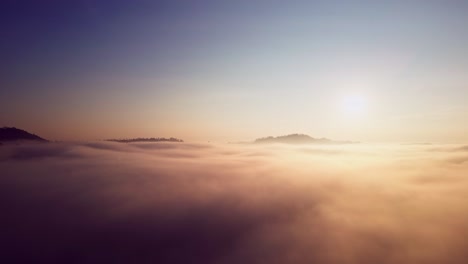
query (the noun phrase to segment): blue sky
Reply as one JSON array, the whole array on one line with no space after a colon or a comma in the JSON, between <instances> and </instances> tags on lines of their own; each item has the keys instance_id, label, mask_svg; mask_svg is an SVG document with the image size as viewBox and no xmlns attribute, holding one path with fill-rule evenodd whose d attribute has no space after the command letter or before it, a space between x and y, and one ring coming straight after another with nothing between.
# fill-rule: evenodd
<instances>
[{"instance_id":1,"label":"blue sky","mask_svg":"<svg viewBox=\"0 0 468 264\"><path fill-rule=\"evenodd\" d=\"M397 141L431 140L440 141L465 140L468 128L462 124L463 116L468 113L464 105L468 96L467 78L468 62L467 4L461 1L68 1L4 1L0 10L2 38L0 45L1 67L0 124L22 127L57 139L90 139L106 137L143 136L175 136L197 140L232 140L297 132L320 136L354 140ZM357 95L366 98L366 113L362 116L351 116L340 112L342 98Z\"/></svg>"}]
</instances>

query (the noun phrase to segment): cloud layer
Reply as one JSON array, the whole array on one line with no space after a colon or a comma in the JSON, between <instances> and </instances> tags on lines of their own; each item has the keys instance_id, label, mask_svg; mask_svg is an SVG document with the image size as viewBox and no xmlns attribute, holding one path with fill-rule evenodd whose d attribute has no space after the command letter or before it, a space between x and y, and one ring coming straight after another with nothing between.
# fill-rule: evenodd
<instances>
[{"instance_id":1,"label":"cloud layer","mask_svg":"<svg viewBox=\"0 0 468 264\"><path fill-rule=\"evenodd\" d=\"M3 263L314 263L465 263L468 259L468 201L467 190L468 152L466 146L446 145L378 145L321 146L317 147L270 145L264 146L161 143L127 144L101 142L70 144L51 143L0 147L0 225Z\"/></svg>"}]
</instances>

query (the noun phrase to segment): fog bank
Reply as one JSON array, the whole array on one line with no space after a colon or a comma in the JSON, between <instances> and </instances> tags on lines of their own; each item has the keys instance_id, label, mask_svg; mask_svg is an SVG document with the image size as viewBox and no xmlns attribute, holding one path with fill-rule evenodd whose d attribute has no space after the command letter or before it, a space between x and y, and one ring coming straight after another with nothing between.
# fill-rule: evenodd
<instances>
[{"instance_id":1,"label":"fog bank","mask_svg":"<svg viewBox=\"0 0 468 264\"><path fill-rule=\"evenodd\" d=\"M466 263L468 243L468 147L459 145L342 145L338 146L230 145L175 143L133 143L92 142L88 143L64 143L9 145L0 146L0 241L3 246L0 263L295 263Z\"/></svg>"}]
</instances>

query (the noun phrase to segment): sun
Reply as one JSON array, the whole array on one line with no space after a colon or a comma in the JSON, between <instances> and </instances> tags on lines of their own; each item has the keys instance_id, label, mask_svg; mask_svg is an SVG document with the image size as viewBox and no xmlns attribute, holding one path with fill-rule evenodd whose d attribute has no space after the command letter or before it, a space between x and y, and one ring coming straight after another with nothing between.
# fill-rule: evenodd
<instances>
[{"instance_id":1,"label":"sun","mask_svg":"<svg viewBox=\"0 0 468 264\"><path fill-rule=\"evenodd\" d=\"M347 95L349 96L343 96L341 104L342 110L346 115L353 116L361 116L367 113L367 100L364 96L360 95Z\"/></svg>"}]
</instances>

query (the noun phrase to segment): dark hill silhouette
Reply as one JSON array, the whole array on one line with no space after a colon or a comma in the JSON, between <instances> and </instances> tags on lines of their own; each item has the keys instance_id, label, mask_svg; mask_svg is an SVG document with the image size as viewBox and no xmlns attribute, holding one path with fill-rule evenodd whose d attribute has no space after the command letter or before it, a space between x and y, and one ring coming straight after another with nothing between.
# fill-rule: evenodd
<instances>
[{"instance_id":1,"label":"dark hill silhouette","mask_svg":"<svg viewBox=\"0 0 468 264\"><path fill-rule=\"evenodd\" d=\"M108 139L104 141L107 141L118 142L123 143L142 142L183 142L183 140L171 137L172 138L143 138L125 139Z\"/></svg>"},{"instance_id":2,"label":"dark hill silhouette","mask_svg":"<svg viewBox=\"0 0 468 264\"><path fill-rule=\"evenodd\" d=\"M19 141L27 141L48 142L48 141L34 134L32 134L26 131L12 127L2 127L4 128L0 128L0 142Z\"/></svg>"},{"instance_id":3,"label":"dark hill silhouette","mask_svg":"<svg viewBox=\"0 0 468 264\"><path fill-rule=\"evenodd\" d=\"M292 134L288 135L275 137L271 136L257 139L253 142L257 144L274 143L299 144L348 144L353 143L355 142L347 141L335 141L325 138L315 138L308 136L310 135L302 134Z\"/></svg>"}]
</instances>

